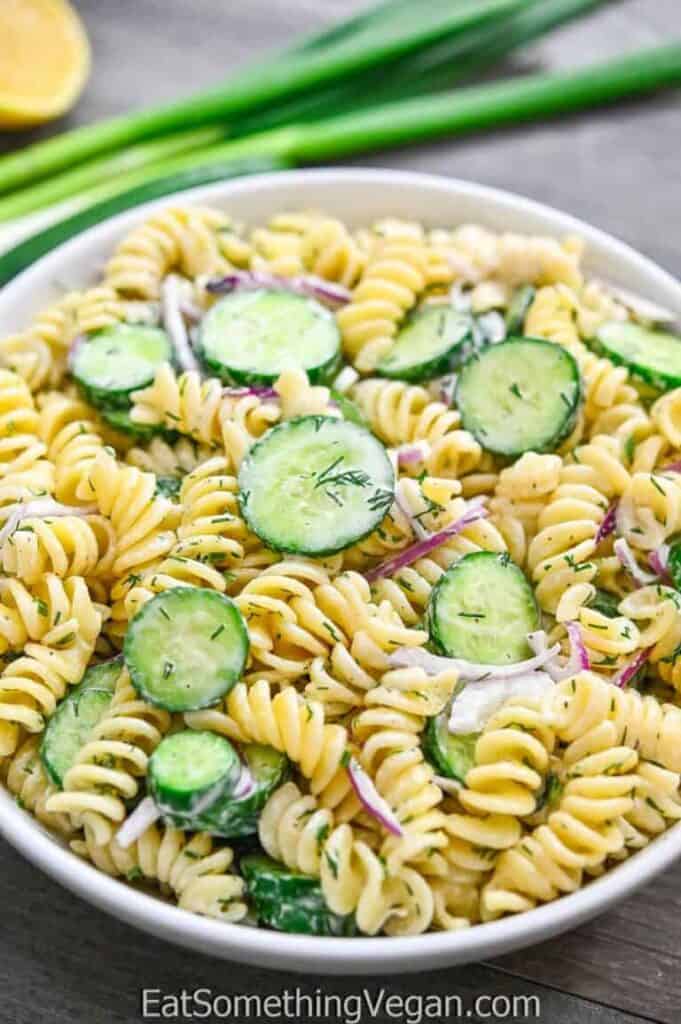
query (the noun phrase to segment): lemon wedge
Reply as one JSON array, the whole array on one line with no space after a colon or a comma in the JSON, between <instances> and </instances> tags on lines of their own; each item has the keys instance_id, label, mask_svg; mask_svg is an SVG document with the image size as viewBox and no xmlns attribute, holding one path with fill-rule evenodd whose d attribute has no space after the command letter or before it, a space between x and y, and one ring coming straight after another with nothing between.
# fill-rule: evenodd
<instances>
[{"instance_id":1,"label":"lemon wedge","mask_svg":"<svg viewBox=\"0 0 681 1024\"><path fill-rule=\"evenodd\" d=\"M0 128L28 127L48 121L61 115L71 108L80 94L90 71L90 47L82 22L67 0L0 0Z\"/></svg>"}]
</instances>

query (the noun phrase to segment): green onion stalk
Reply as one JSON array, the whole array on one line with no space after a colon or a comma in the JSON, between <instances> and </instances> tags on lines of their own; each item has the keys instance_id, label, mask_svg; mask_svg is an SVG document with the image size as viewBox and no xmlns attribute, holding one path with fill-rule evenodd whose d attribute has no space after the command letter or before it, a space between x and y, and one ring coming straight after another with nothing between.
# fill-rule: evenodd
<instances>
[{"instance_id":1,"label":"green onion stalk","mask_svg":"<svg viewBox=\"0 0 681 1024\"><path fill-rule=\"evenodd\" d=\"M235 117L363 72L434 44L445 37L477 27L506 13L531 8L538 0L431 0L425 5L414 5L399 1L385 4L351 31L337 32L336 39L326 33L291 51L247 70L226 86L177 103L79 128L0 159L0 192L9 191L106 152L185 129L189 125L195 128L227 122Z\"/></svg>"},{"instance_id":2,"label":"green onion stalk","mask_svg":"<svg viewBox=\"0 0 681 1024\"><path fill-rule=\"evenodd\" d=\"M681 42L652 48L601 64L570 72L532 75L522 78L405 100L313 122L282 127L243 139L208 147L199 154L178 156L148 169L157 174L177 173L200 162L207 167L211 162L260 158L278 158L294 162L320 162L371 150L471 132L565 114L666 88L681 86L681 46Z\"/></svg>"}]
</instances>

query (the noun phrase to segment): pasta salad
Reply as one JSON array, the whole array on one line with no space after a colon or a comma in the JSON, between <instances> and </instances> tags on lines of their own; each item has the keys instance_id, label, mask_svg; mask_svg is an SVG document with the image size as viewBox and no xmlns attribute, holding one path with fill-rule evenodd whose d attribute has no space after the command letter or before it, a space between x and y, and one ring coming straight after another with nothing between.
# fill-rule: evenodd
<instances>
[{"instance_id":1,"label":"pasta salad","mask_svg":"<svg viewBox=\"0 0 681 1024\"><path fill-rule=\"evenodd\" d=\"M320 211L290 212L247 231L218 209L191 206L162 209L122 239L97 284L65 295L0 346L0 773L17 802L102 871L137 886L151 886L189 911L231 922L323 936L400 935L466 928L567 895L646 845L681 818L681 339L665 328L663 311L584 275L580 241L495 233L474 225L435 228L391 218L357 230Z\"/></svg>"}]
</instances>

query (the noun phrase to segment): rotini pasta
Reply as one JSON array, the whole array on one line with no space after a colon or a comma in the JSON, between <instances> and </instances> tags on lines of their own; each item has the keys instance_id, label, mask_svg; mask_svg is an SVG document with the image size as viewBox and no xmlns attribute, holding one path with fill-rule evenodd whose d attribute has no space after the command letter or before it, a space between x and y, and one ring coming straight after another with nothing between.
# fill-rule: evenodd
<instances>
[{"instance_id":1,"label":"rotini pasta","mask_svg":"<svg viewBox=\"0 0 681 1024\"><path fill-rule=\"evenodd\" d=\"M0 344L0 779L19 804L103 872L130 883L151 883L183 909L215 919L320 934L406 935L467 928L574 892L681 821L681 600L676 589L681 528L681 387L645 363L657 326L583 272L580 241L496 233L473 224L433 227L392 216L358 227L315 209L277 213L265 225L240 226L219 209L188 205L157 210L121 240L99 279L58 299ZM559 369L537 389L527 352L540 352ZM635 365L617 348L618 334L633 329L642 348ZM467 384L491 356L497 369Z\"/></svg>"}]
</instances>

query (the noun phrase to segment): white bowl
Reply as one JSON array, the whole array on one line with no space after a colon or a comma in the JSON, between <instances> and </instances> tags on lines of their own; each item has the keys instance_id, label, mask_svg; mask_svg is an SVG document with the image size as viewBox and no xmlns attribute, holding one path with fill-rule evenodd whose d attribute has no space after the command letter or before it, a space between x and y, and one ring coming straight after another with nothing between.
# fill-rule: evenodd
<instances>
[{"instance_id":1,"label":"white bowl","mask_svg":"<svg viewBox=\"0 0 681 1024\"><path fill-rule=\"evenodd\" d=\"M73 855L0 789L0 832L17 850L64 886L104 910L156 936L216 956L274 968L310 973L370 973L415 971L489 958L547 939L598 914L651 879L681 855L681 823L646 848L574 894L524 914L454 933L436 933L404 938L322 938L291 935L226 924L190 914L105 875ZM579 234L585 241L587 271L636 292L681 315L681 285L660 268L619 241L564 214L513 195L459 181L405 172L349 169L290 172L243 179L184 192L179 201L217 204L247 223L261 223L281 209L322 208L357 226L387 215L412 218L437 227L476 222L493 229L553 235ZM167 198L115 218L86 232L37 262L0 293L0 332L5 335L24 326L32 315L67 288L87 286L120 237L154 208L174 202Z\"/></svg>"}]
</instances>

